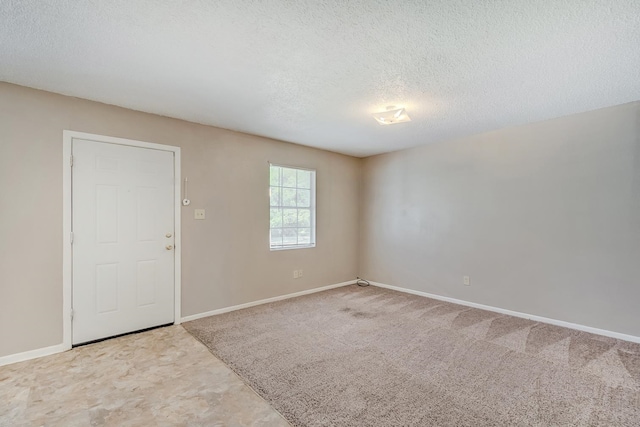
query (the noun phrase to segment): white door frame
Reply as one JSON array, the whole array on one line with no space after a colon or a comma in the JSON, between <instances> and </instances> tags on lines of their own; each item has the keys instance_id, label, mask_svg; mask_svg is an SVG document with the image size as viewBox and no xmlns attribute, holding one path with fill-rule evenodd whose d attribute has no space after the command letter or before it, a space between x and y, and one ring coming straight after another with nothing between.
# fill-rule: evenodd
<instances>
[{"instance_id":1,"label":"white door frame","mask_svg":"<svg viewBox=\"0 0 640 427\"><path fill-rule=\"evenodd\" d=\"M171 152L174 154L174 231L175 242L174 269L174 324L179 324L181 320L181 205L181 191L180 148L178 147L100 135L64 130L63 135L63 308L62 314L63 324L63 341L64 351L72 348L72 245L71 241L72 223L72 140L77 139L91 140L97 142L152 149Z\"/></svg>"}]
</instances>

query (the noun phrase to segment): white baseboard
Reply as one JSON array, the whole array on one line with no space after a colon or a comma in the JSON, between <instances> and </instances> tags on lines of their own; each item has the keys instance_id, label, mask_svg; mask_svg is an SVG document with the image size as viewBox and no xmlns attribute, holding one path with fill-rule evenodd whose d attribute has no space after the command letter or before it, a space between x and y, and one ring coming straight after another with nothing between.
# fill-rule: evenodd
<instances>
[{"instance_id":1,"label":"white baseboard","mask_svg":"<svg viewBox=\"0 0 640 427\"><path fill-rule=\"evenodd\" d=\"M510 310L433 294L401 287L370 281L371 285L406 293L430 298L513 316L581 331L637 343L640 343L640 337L606 330L530 314ZM357 281L353 280L340 283L270 298L218 309L181 318L180 322L186 322L206 317L287 299L319 292L352 284ZM0 366L7 365L67 351L69 348L63 344L56 345L0 357Z\"/></svg>"},{"instance_id":2,"label":"white baseboard","mask_svg":"<svg viewBox=\"0 0 640 427\"><path fill-rule=\"evenodd\" d=\"M63 352L69 349L68 347L63 344L59 344L51 346L32 350L24 352L0 357L0 366L8 365L41 357Z\"/></svg>"},{"instance_id":3,"label":"white baseboard","mask_svg":"<svg viewBox=\"0 0 640 427\"><path fill-rule=\"evenodd\" d=\"M354 284L357 280L353 280L317 288L269 298L233 306L226 307L210 311L188 316L182 318L180 322L186 322L202 318L225 313L251 307L259 305L297 297L327 290Z\"/></svg>"},{"instance_id":4,"label":"white baseboard","mask_svg":"<svg viewBox=\"0 0 640 427\"><path fill-rule=\"evenodd\" d=\"M640 337L577 324L573 323L544 317L510 310L471 302L448 297L441 296L424 292L385 284L377 282L369 281L371 285L430 298L462 305L485 310L513 316L572 329L632 342L640 343Z\"/></svg>"}]
</instances>

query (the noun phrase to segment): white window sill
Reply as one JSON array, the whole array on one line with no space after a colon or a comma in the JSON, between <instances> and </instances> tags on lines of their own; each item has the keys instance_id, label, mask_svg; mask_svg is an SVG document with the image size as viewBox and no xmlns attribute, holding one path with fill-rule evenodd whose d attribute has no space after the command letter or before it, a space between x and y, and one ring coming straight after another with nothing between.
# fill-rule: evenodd
<instances>
[{"instance_id":1,"label":"white window sill","mask_svg":"<svg viewBox=\"0 0 640 427\"><path fill-rule=\"evenodd\" d=\"M278 251L289 250L302 249L313 248L317 245L314 244L310 244L312 245L302 245L283 247L270 247L270 251Z\"/></svg>"}]
</instances>

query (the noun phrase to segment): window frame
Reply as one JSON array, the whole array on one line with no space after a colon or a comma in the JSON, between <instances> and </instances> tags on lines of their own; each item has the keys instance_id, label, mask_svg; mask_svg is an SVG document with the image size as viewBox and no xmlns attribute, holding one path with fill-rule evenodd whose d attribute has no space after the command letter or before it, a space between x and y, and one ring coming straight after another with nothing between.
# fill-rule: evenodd
<instances>
[{"instance_id":1,"label":"window frame","mask_svg":"<svg viewBox=\"0 0 640 427\"><path fill-rule=\"evenodd\" d=\"M316 247L316 183L317 169L287 165L278 163L268 162L269 170L269 177L267 190L269 210L269 216L268 239L270 251L276 251L302 249L312 248ZM271 241L271 209L276 208L278 209L291 208L282 206L282 200L280 206L272 207L270 193L272 185L271 184L271 167L276 167L289 169L306 171L311 172L310 177L310 201L309 205L310 217L310 244L297 244L272 246ZM293 188L279 185L277 187L281 189L286 188ZM296 190L299 189L296 182ZM284 226L279 229L284 230Z\"/></svg>"}]
</instances>

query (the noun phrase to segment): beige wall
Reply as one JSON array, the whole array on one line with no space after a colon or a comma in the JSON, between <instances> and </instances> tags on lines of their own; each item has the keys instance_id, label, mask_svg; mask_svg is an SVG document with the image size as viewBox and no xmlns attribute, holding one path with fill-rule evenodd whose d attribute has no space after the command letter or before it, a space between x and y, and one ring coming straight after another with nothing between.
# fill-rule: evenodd
<instances>
[{"instance_id":1,"label":"beige wall","mask_svg":"<svg viewBox=\"0 0 640 427\"><path fill-rule=\"evenodd\" d=\"M586 113L369 158L364 160L359 274L368 279L411 289L623 333L640 337L640 102ZM463 286L463 275L471 276L471 287Z\"/></svg>"},{"instance_id":2,"label":"beige wall","mask_svg":"<svg viewBox=\"0 0 640 427\"><path fill-rule=\"evenodd\" d=\"M16 86L0 82L0 357L61 343L62 337L62 131L66 129L178 146L182 147L182 173L189 177L191 205L182 209L183 290L182 316L350 280L357 274L375 281L633 335L640 336L640 179L640 102L360 160L338 154ZM318 193L317 248L274 252L268 251L267 161L317 169ZM192 220L195 207L207 209L206 221ZM292 280L291 270L304 268L304 278ZM462 286L462 275L471 275L472 287Z\"/></svg>"},{"instance_id":3,"label":"beige wall","mask_svg":"<svg viewBox=\"0 0 640 427\"><path fill-rule=\"evenodd\" d=\"M178 146L182 147L182 174L189 177L189 196L193 203L182 210L182 316L355 279L357 273L358 203L361 160L338 154L63 96L0 82L0 344L0 356L8 355L62 343L62 132L66 129ZM268 161L317 169L317 248L271 252L268 248ZM207 219L199 222L193 219L194 208L206 208ZM292 269L304 269L304 278L292 279Z\"/></svg>"}]
</instances>

